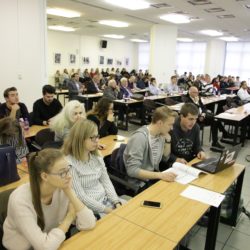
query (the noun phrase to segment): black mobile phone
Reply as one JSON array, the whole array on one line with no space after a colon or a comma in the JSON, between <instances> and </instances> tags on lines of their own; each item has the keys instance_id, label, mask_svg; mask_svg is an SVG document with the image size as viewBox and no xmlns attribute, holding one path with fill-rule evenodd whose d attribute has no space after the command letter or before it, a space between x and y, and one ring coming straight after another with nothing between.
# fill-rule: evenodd
<instances>
[{"instance_id":1,"label":"black mobile phone","mask_svg":"<svg viewBox=\"0 0 250 250\"><path fill-rule=\"evenodd\" d=\"M146 200L145 200L140 204L143 206L155 208L161 208L162 206L161 202L152 201Z\"/></svg>"}]
</instances>

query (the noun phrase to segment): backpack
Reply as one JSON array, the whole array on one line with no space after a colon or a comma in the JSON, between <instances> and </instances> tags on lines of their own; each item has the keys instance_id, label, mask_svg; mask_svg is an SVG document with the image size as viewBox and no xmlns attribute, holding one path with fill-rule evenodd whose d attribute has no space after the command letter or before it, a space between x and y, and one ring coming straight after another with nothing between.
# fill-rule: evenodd
<instances>
[{"instance_id":1,"label":"backpack","mask_svg":"<svg viewBox=\"0 0 250 250\"><path fill-rule=\"evenodd\" d=\"M3 144L5 145L0 145L0 186L3 186L16 181L20 179L19 174L18 176L16 161L16 156L15 149L11 146L7 144Z\"/></svg>"}]
</instances>

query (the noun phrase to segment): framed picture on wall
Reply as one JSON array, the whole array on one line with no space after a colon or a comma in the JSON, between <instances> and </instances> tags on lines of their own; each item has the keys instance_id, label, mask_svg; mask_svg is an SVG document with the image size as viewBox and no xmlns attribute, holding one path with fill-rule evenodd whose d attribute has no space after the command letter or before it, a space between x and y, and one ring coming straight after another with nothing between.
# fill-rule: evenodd
<instances>
[{"instance_id":1,"label":"framed picture on wall","mask_svg":"<svg viewBox=\"0 0 250 250\"><path fill-rule=\"evenodd\" d=\"M122 64L122 60L118 60L117 58L116 63L116 65L119 66L123 65Z\"/></svg>"},{"instance_id":2,"label":"framed picture on wall","mask_svg":"<svg viewBox=\"0 0 250 250\"><path fill-rule=\"evenodd\" d=\"M89 64L90 62L89 57L82 57L82 60L83 64Z\"/></svg>"},{"instance_id":3,"label":"framed picture on wall","mask_svg":"<svg viewBox=\"0 0 250 250\"><path fill-rule=\"evenodd\" d=\"M74 54L70 54L69 56L69 60L70 64L75 64L76 62L76 55Z\"/></svg>"},{"instance_id":4,"label":"framed picture on wall","mask_svg":"<svg viewBox=\"0 0 250 250\"><path fill-rule=\"evenodd\" d=\"M112 58L108 58L107 61L107 65L113 65L113 59Z\"/></svg>"},{"instance_id":5,"label":"framed picture on wall","mask_svg":"<svg viewBox=\"0 0 250 250\"><path fill-rule=\"evenodd\" d=\"M100 56L99 59L99 64L102 65L104 64L104 56Z\"/></svg>"},{"instance_id":6,"label":"framed picture on wall","mask_svg":"<svg viewBox=\"0 0 250 250\"><path fill-rule=\"evenodd\" d=\"M125 66L129 66L129 58L125 58Z\"/></svg>"},{"instance_id":7,"label":"framed picture on wall","mask_svg":"<svg viewBox=\"0 0 250 250\"><path fill-rule=\"evenodd\" d=\"M61 53L55 53L54 56L54 63L56 64L60 64L61 62Z\"/></svg>"}]
</instances>

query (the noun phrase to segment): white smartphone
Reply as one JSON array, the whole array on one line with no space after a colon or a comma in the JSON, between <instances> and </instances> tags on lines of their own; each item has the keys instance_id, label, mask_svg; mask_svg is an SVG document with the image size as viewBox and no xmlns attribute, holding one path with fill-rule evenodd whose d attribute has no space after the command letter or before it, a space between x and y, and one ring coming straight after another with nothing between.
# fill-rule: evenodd
<instances>
[{"instance_id":1,"label":"white smartphone","mask_svg":"<svg viewBox=\"0 0 250 250\"><path fill-rule=\"evenodd\" d=\"M162 208L162 203L160 202L145 200L143 202L142 200L141 206L149 207L154 208Z\"/></svg>"}]
</instances>

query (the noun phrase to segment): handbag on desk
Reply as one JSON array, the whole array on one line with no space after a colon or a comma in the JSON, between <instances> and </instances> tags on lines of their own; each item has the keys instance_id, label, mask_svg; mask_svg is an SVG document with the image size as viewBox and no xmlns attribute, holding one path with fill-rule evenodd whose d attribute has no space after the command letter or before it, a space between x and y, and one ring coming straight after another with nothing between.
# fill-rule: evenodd
<instances>
[{"instance_id":1,"label":"handbag on desk","mask_svg":"<svg viewBox=\"0 0 250 250\"><path fill-rule=\"evenodd\" d=\"M16 158L15 149L11 146L7 144L3 144L5 145L0 145L0 186L3 186L12 182L14 182L20 179L20 178L17 172Z\"/></svg>"}]
</instances>

